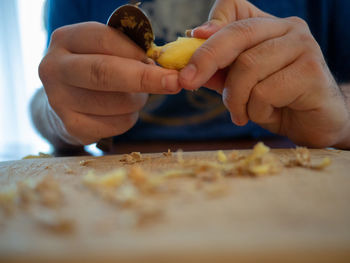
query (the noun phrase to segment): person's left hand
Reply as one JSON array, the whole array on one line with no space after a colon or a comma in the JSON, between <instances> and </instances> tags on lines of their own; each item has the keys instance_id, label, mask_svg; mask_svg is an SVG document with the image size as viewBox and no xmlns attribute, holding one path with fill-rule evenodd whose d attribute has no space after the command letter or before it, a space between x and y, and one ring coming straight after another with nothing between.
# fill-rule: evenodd
<instances>
[{"instance_id":1,"label":"person's left hand","mask_svg":"<svg viewBox=\"0 0 350 263\"><path fill-rule=\"evenodd\" d=\"M216 90L223 95L223 102L231 114L232 120L236 125L244 125L250 120L275 133L287 136L296 143L316 147L336 146L343 147L349 147L349 110L346 105L344 97L328 68L319 45L313 37L307 25L302 19L294 17L282 19L264 13L244 0L218 0L210 15L210 21L202 26L193 30L193 37L209 38L194 54L189 64L180 74L180 83L183 88L193 90L203 86Z\"/></svg>"}]
</instances>

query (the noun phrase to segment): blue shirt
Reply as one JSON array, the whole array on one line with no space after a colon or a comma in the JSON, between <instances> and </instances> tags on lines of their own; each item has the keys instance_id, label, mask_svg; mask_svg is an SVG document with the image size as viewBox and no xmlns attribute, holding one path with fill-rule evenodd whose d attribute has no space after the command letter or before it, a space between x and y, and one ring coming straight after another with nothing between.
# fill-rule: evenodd
<instances>
[{"instance_id":1,"label":"blue shirt","mask_svg":"<svg viewBox=\"0 0 350 263\"><path fill-rule=\"evenodd\" d=\"M250 121L245 127L237 127L231 121L229 114L225 109L218 94L203 88L196 92L183 91L176 95L167 96L161 95L152 95L144 110L140 114L140 119L134 127L123 135L118 136L115 140L197 140L220 139L247 137L259 138L273 135ZM346 0L251 0L250 2L266 12L279 17L297 16L303 18L308 24L313 35L320 45L330 69L338 82L350 82L350 31L347 27L350 23L350 1ZM49 36L57 28L65 25L88 21L97 21L105 24L109 16L118 6L130 2L125 0L48 0L47 13L47 27ZM151 17L152 23L157 28L156 35L158 43L165 39L166 41L175 40L173 34L182 35L185 29L197 26L202 22L190 20L186 21L186 27L170 32L171 27L162 22L157 24L157 21L162 21L160 16L156 15L160 1L142 1ZM194 8L190 5L198 4L198 1L188 0L188 10L198 10L199 5ZM210 3L207 7L203 7L203 11L210 8ZM159 39L160 34L164 39Z\"/></svg>"}]
</instances>

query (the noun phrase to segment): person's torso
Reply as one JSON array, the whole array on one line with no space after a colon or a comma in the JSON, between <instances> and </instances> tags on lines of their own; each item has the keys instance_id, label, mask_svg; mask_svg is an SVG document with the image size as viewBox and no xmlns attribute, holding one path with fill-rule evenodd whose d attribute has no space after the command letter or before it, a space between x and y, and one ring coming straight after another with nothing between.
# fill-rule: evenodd
<instances>
[{"instance_id":1,"label":"person's torso","mask_svg":"<svg viewBox=\"0 0 350 263\"><path fill-rule=\"evenodd\" d=\"M194 92L184 90L175 95L151 95L147 104L141 112L139 121L132 129L117 138L119 140L126 140L179 139L183 140L232 138L233 137L249 136L258 137L272 134L252 123L242 127L235 126L232 122L229 114L223 105L220 94L204 88ZM141 6L151 19L155 34L157 44L176 40L177 36L183 36L186 29L194 28L206 21L211 7L215 0L144 0ZM326 54L328 50L328 14L330 7L330 0L251 0L250 2L265 11L279 17L298 16L306 20L310 26L312 32ZM105 23L114 9L129 2L125 0L89 0L84 2L84 11L87 19Z\"/></svg>"}]
</instances>

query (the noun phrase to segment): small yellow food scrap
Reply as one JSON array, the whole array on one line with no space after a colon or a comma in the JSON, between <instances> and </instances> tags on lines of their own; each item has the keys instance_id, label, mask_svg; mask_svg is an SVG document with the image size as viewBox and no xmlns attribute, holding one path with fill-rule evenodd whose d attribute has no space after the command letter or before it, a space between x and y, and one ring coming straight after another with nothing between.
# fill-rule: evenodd
<instances>
[{"instance_id":1,"label":"small yellow food scrap","mask_svg":"<svg viewBox=\"0 0 350 263\"><path fill-rule=\"evenodd\" d=\"M124 182L127 177L127 173L126 169L122 168L118 168L105 174L105 175L100 176L96 176L94 172L90 171L84 176L83 181L86 185L94 187L100 187L100 186L104 187L115 188L119 186Z\"/></svg>"},{"instance_id":2,"label":"small yellow food scrap","mask_svg":"<svg viewBox=\"0 0 350 263\"><path fill-rule=\"evenodd\" d=\"M93 160L92 159L89 159L85 160L81 160L79 163L80 166L86 166L93 162Z\"/></svg>"},{"instance_id":3,"label":"small yellow food scrap","mask_svg":"<svg viewBox=\"0 0 350 263\"><path fill-rule=\"evenodd\" d=\"M139 198L139 192L137 188L132 185L128 184L129 185L124 185L118 189L118 190L115 195L115 199L116 201L124 206L128 206L133 204L137 202Z\"/></svg>"},{"instance_id":4,"label":"small yellow food scrap","mask_svg":"<svg viewBox=\"0 0 350 263\"><path fill-rule=\"evenodd\" d=\"M170 149L169 148L167 152L163 152L163 155L167 157L171 157L172 155L172 153Z\"/></svg>"},{"instance_id":5,"label":"small yellow food scrap","mask_svg":"<svg viewBox=\"0 0 350 263\"><path fill-rule=\"evenodd\" d=\"M184 177L188 177L195 176L195 172L191 169L173 169L171 170L166 170L162 175L162 177L167 178L173 178Z\"/></svg>"},{"instance_id":6,"label":"small yellow food scrap","mask_svg":"<svg viewBox=\"0 0 350 263\"><path fill-rule=\"evenodd\" d=\"M271 169L271 165L269 164L256 164L258 165L254 165L250 167L249 166L249 170L252 174L257 175L265 175L269 173Z\"/></svg>"},{"instance_id":7,"label":"small yellow food scrap","mask_svg":"<svg viewBox=\"0 0 350 263\"><path fill-rule=\"evenodd\" d=\"M182 149L178 149L176 153L177 155L177 161L179 164L183 164L184 163L183 154L183 150Z\"/></svg>"},{"instance_id":8,"label":"small yellow food scrap","mask_svg":"<svg viewBox=\"0 0 350 263\"><path fill-rule=\"evenodd\" d=\"M256 144L253 149L253 153L250 158L253 159L261 158L263 156L269 152L270 152L270 148L263 143L261 142L260 142Z\"/></svg>"},{"instance_id":9,"label":"small yellow food scrap","mask_svg":"<svg viewBox=\"0 0 350 263\"><path fill-rule=\"evenodd\" d=\"M311 168L317 170L321 170L325 168L330 165L332 164L330 163L332 163L330 158L326 157L318 164L312 165Z\"/></svg>"},{"instance_id":10,"label":"small yellow food scrap","mask_svg":"<svg viewBox=\"0 0 350 263\"><path fill-rule=\"evenodd\" d=\"M316 164L313 163L311 159L311 154L309 150L305 147L298 147L295 149L293 149L293 154L294 152L295 159L290 159L284 163L286 167L291 167L300 166L300 167L312 169L317 170L321 170L330 165L331 164L331 160L329 157L325 157L320 163Z\"/></svg>"},{"instance_id":11,"label":"small yellow food scrap","mask_svg":"<svg viewBox=\"0 0 350 263\"><path fill-rule=\"evenodd\" d=\"M297 165L299 165L305 167L310 165L311 159L310 151L306 148L304 147L297 147L294 151L296 157L296 161Z\"/></svg>"},{"instance_id":12,"label":"small yellow food scrap","mask_svg":"<svg viewBox=\"0 0 350 263\"><path fill-rule=\"evenodd\" d=\"M270 154L270 148L261 142L260 142L253 147L253 152L244 159L239 162L240 164L239 170L244 174L248 172L249 173L255 175L259 175L274 174L278 172L283 168L280 162L274 155Z\"/></svg>"},{"instance_id":13,"label":"small yellow food scrap","mask_svg":"<svg viewBox=\"0 0 350 263\"><path fill-rule=\"evenodd\" d=\"M120 162L122 162L126 164L133 164L138 162L142 162L144 160L143 157L140 152L132 152L131 154L127 154L123 155L123 156L120 160Z\"/></svg>"},{"instance_id":14,"label":"small yellow food scrap","mask_svg":"<svg viewBox=\"0 0 350 263\"><path fill-rule=\"evenodd\" d=\"M128 176L132 181L135 185L141 185L145 183L147 179L147 177L145 173L141 167L137 165L135 165L130 168Z\"/></svg>"},{"instance_id":15,"label":"small yellow food scrap","mask_svg":"<svg viewBox=\"0 0 350 263\"><path fill-rule=\"evenodd\" d=\"M63 203L63 195L59 185L57 181L51 176L46 176L37 184L34 190L38 195L40 201L42 205L49 207L55 207Z\"/></svg>"},{"instance_id":16,"label":"small yellow food scrap","mask_svg":"<svg viewBox=\"0 0 350 263\"><path fill-rule=\"evenodd\" d=\"M7 187L7 188L2 190L0 193L0 206L6 214L12 214L15 208L15 204L17 196L17 191L12 187Z\"/></svg>"},{"instance_id":17,"label":"small yellow food scrap","mask_svg":"<svg viewBox=\"0 0 350 263\"><path fill-rule=\"evenodd\" d=\"M19 204L20 206L25 208L29 206L29 205L37 200L37 197L35 192L33 188L28 184L24 182L21 181L17 183L17 189L19 200Z\"/></svg>"},{"instance_id":18,"label":"small yellow food scrap","mask_svg":"<svg viewBox=\"0 0 350 263\"><path fill-rule=\"evenodd\" d=\"M217 158L220 163L226 163L227 161L227 156L225 154L222 150L218 150L220 151L217 151Z\"/></svg>"},{"instance_id":19,"label":"small yellow food scrap","mask_svg":"<svg viewBox=\"0 0 350 263\"><path fill-rule=\"evenodd\" d=\"M70 234L74 232L75 228L75 223L72 219L66 218L56 212L52 211L41 211L33 214L33 219L35 220L39 227L40 227L55 234Z\"/></svg>"},{"instance_id":20,"label":"small yellow food scrap","mask_svg":"<svg viewBox=\"0 0 350 263\"><path fill-rule=\"evenodd\" d=\"M165 178L161 176L152 176L148 178L144 184L137 185L140 191L144 193L153 193L159 190L165 180Z\"/></svg>"},{"instance_id":21,"label":"small yellow food scrap","mask_svg":"<svg viewBox=\"0 0 350 263\"><path fill-rule=\"evenodd\" d=\"M127 175L127 171L126 170L122 168L118 168L118 169L112 171L100 177L99 178L99 184L108 187L115 187L113 188L120 186L125 180Z\"/></svg>"},{"instance_id":22,"label":"small yellow food scrap","mask_svg":"<svg viewBox=\"0 0 350 263\"><path fill-rule=\"evenodd\" d=\"M40 152L39 153L38 155L28 155L22 158L23 159L31 159L46 158L50 158L54 157L52 155Z\"/></svg>"},{"instance_id":23,"label":"small yellow food scrap","mask_svg":"<svg viewBox=\"0 0 350 263\"><path fill-rule=\"evenodd\" d=\"M142 156L140 152L132 152L131 155L134 160L138 161L142 161L143 157L142 159Z\"/></svg>"},{"instance_id":24,"label":"small yellow food scrap","mask_svg":"<svg viewBox=\"0 0 350 263\"><path fill-rule=\"evenodd\" d=\"M165 68L171 69L180 70L186 66L194 53L205 41L205 39L191 38L184 37L180 37L175 41L167 44L163 46L159 46L153 45L147 52L147 56L153 59L158 63Z\"/></svg>"},{"instance_id":25,"label":"small yellow food scrap","mask_svg":"<svg viewBox=\"0 0 350 263\"><path fill-rule=\"evenodd\" d=\"M244 158L240 153L239 151L235 150L230 153L228 158L230 162L235 162L241 159L242 158Z\"/></svg>"}]
</instances>

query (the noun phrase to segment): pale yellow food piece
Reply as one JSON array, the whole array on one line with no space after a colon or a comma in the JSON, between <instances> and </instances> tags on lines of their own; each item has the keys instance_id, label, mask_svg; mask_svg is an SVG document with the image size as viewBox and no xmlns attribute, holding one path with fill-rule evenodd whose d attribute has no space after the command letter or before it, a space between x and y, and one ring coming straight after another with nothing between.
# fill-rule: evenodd
<instances>
[{"instance_id":1,"label":"pale yellow food piece","mask_svg":"<svg viewBox=\"0 0 350 263\"><path fill-rule=\"evenodd\" d=\"M322 161L318 164L312 165L311 168L317 170L321 170L325 168L330 165L331 165L332 162L330 158L328 157L326 157L322 159Z\"/></svg>"},{"instance_id":2,"label":"pale yellow food piece","mask_svg":"<svg viewBox=\"0 0 350 263\"><path fill-rule=\"evenodd\" d=\"M186 66L191 58L193 54L205 41L205 39L191 38L184 37L180 37L175 41L167 44L163 46L159 46L153 45L147 52L148 57L153 59L164 68L180 70Z\"/></svg>"},{"instance_id":3,"label":"pale yellow food piece","mask_svg":"<svg viewBox=\"0 0 350 263\"><path fill-rule=\"evenodd\" d=\"M96 176L93 171L89 171L85 176L82 181L87 185L92 186L98 186L115 188L119 186L126 180L127 176L127 172L124 168L121 168L114 170L102 176Z\"/></svg>"},{"instance_id":4,"label":"pale yellow food piece","mask_svg":"<svg viewBox=\"0 0 350 263\"><path fill-rule=\"evenodd\" d=\"M221 150L220 149L217 153L217 158L220 163L224 163L227 162L227 157L223 151Z\"/></svg>"},{"instance_id":5,"label":"pale yellow food piece","mask_svg":"<svg viewBox=\"0 0 350 263\"><path fill-rule=\"evenodd\" d=\"M172 170L168 170L163 173L162 176L166 178L173 178L184 177L188 177L195 176L195 172L193 170L189 169L170 169Z\"/></svg>"},{"instance_id":6,"label":"pale yellow food piece","mask_svg":"<svg viewBox=\"0 0 350 263\"><path fill-rule=\"evenodd\" d=\"M252 156L251 154L252 159L255 159L260 158L265 155L269 152L270 152L270 148L263 143L261 142L258 143L254 146Z\"/></svg>"},{"instance_id":7,"label":"pale yellow food piece","mask_svg":"<svg viewBox=\"0 0 350 263\"><path fill-rule=\"evenodd\" d=\"M54 157L52 155L40 152L39 153L38 155L28 155L22 158L23 159L31 159L46 158L50 158Z\"/></svg>"},{"instance_id":8,"label":"pale yellow food piece","mask_svg":"<svg viewBox=\"0 0 350 263\"><path fill-rule=\"evenodd\" d=\"M17 196L17 192L15 188L11 187L7 187L9 188L3 189L0 193L0 202L1 204L10 203L14 202Z\"/></svg>"},{"instance_id":9,"label":"pale yellow food piece","mask_svg":"<svg viewBox=\"0 0 350 263\"><path fill-rule=\"evenodd\" d=\"M249 167L249 170L252 174L257 175L265 175L271 172L270 169L271 171L271 166L268 162L267 164L254 165L254 166Z\"/></svg>"}]
</instances>

